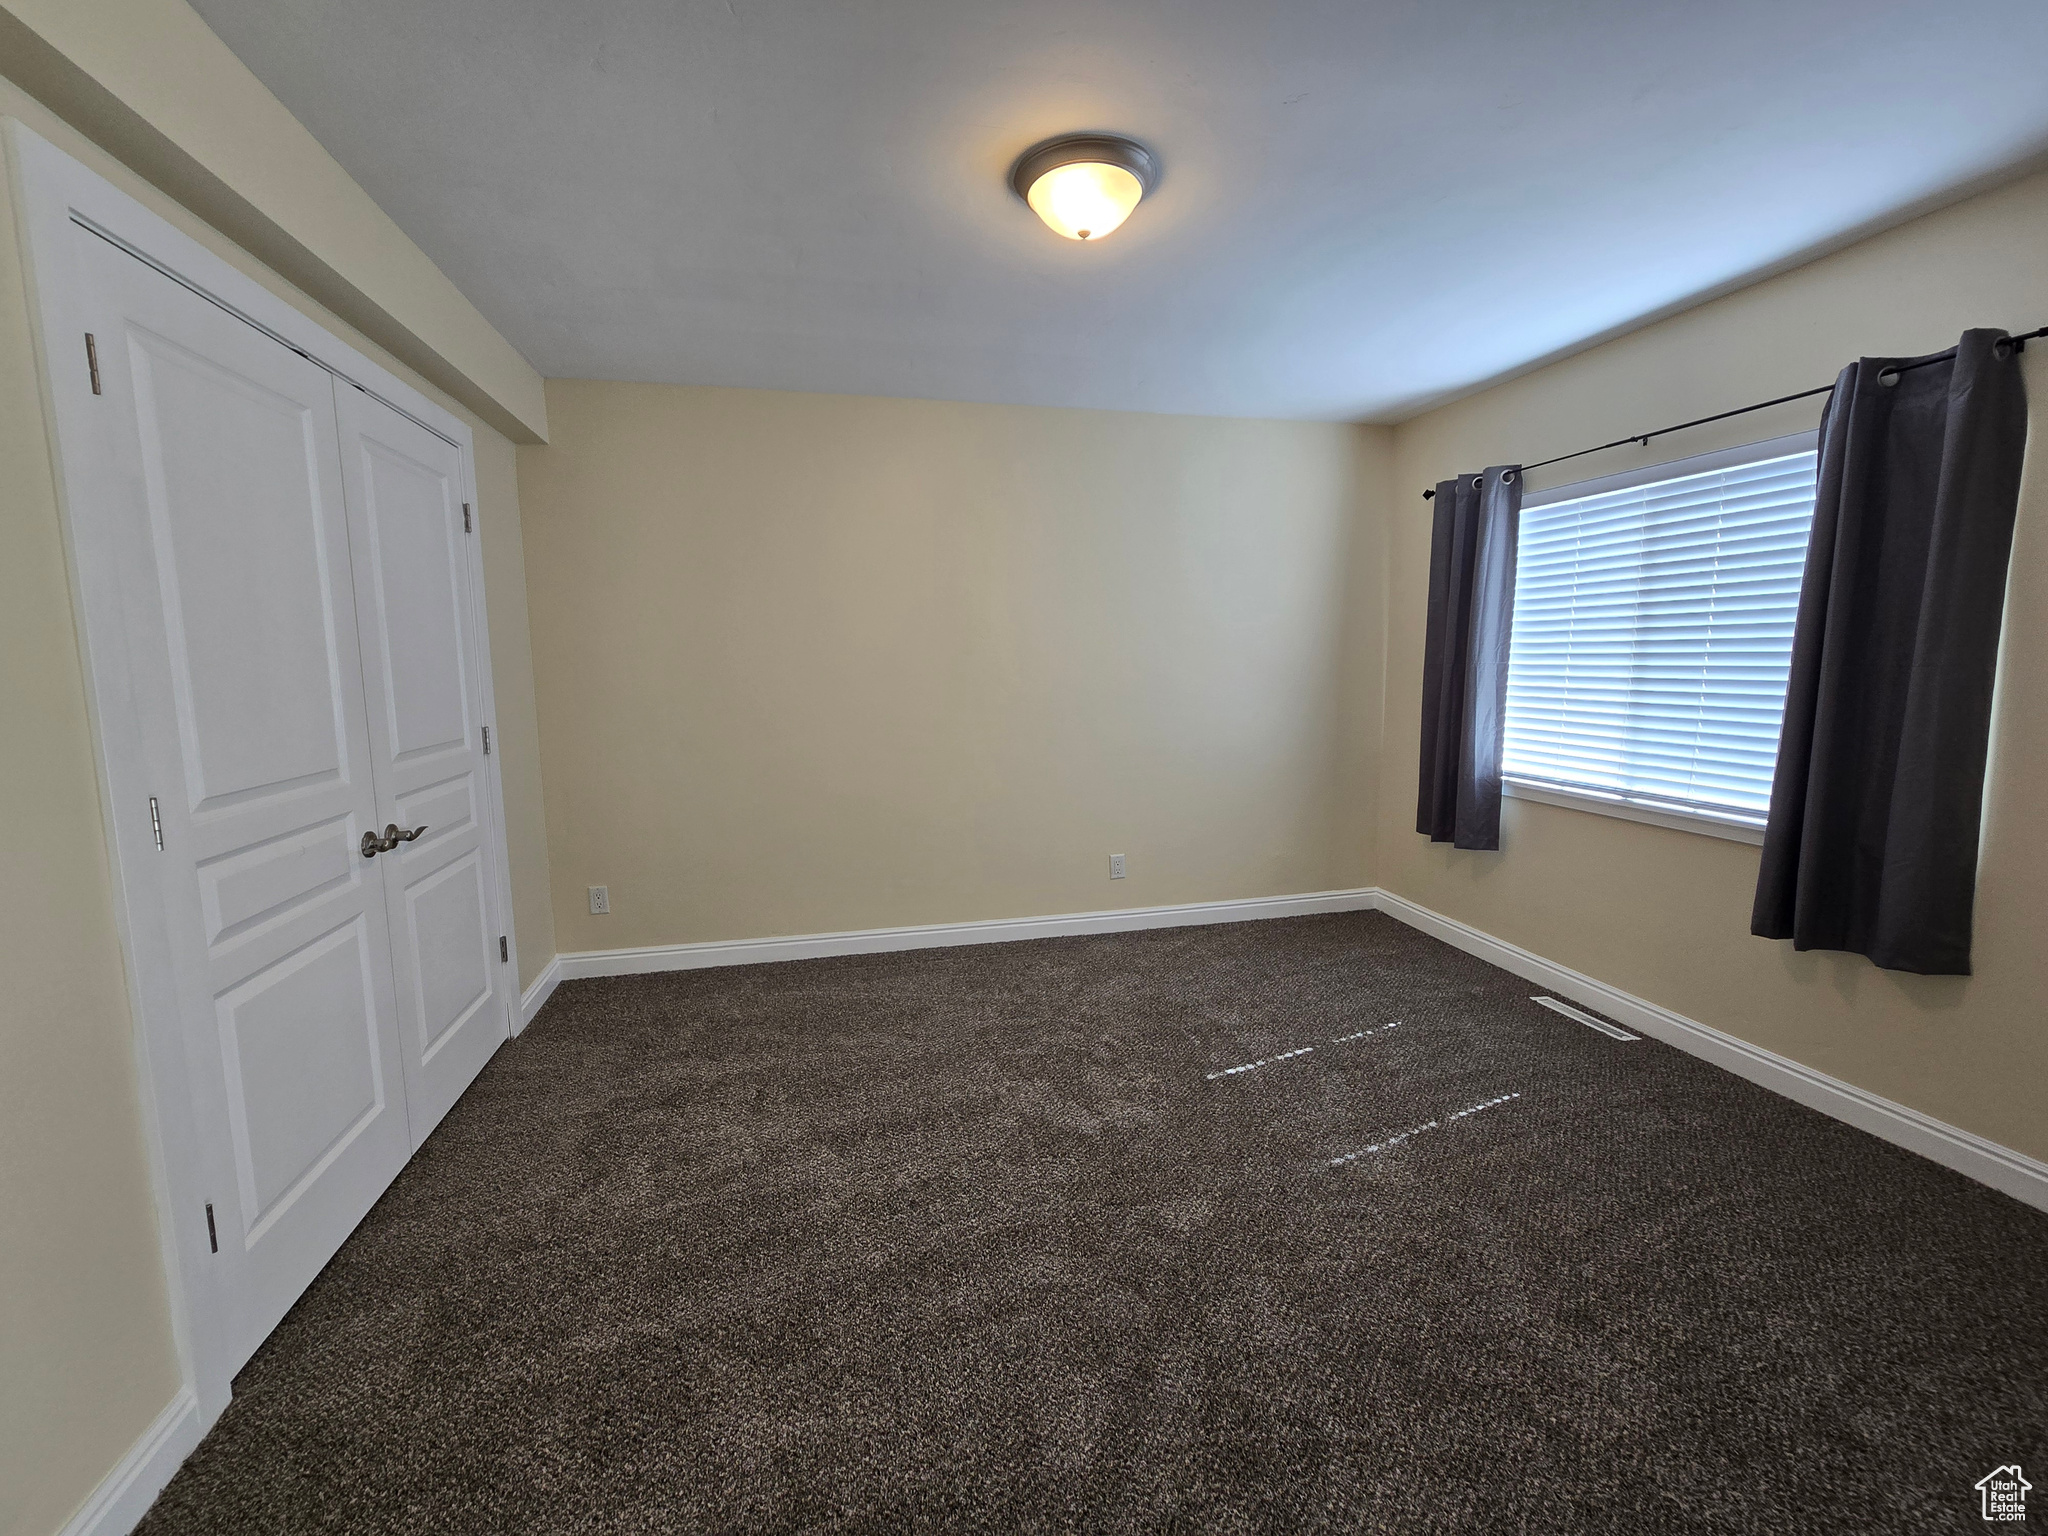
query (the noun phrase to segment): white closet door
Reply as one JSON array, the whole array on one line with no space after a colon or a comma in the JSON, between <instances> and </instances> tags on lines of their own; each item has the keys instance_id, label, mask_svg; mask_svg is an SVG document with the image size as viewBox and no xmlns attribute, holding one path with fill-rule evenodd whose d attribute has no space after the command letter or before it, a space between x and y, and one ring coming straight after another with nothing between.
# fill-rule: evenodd
<instances>
[{"instance_id":1,"label":"white closet door","mask_svg":"<svg viewBox=\"0 0 2048 1536\"><path fill-rule=\"evenodd\" d=\"M379 822L330 375L89 232L73 229L103 392L83 414L96 441L91 479L71 488L86 588L118 603L123 696L100 698L104 729L156 802L163 852L142 854L135 875L155 882L168 952L217 1243L218 1327L233 1370L271 1330L403 1166L411 1150L381 869L359 853L360 838ZM132 827L142 805L116 807Z\"/></svg>"},{"instance_id":2,"label":"white closet door","mask_svg":"<svg viewBox=\"0 0 2048 1536\"><path fill-rule=\"evenodd\" d=\"M422 1142L509 1033L510 966L502 960L492 850L485 832L486 783L480 682L478 605L470 586L461 456L454 446L360 390L341 384L336 393L380 823L425 832L373 861L386 887L407 1097L415 1144Z\"/></svg>"}]
</instances>

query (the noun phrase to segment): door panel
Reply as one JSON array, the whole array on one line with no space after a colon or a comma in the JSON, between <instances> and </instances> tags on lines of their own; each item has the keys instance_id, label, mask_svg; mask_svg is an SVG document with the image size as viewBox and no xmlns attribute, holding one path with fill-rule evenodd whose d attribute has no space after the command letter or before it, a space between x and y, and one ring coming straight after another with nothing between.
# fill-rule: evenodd
<instances>
[{"instance_id":1,"label":"door panel","mask_svg":"<svg viewBox=\"0 0 2048 1536\"><path fill-rule=\"evenodd\" d=\"M218 1000L218 1016L244 1223L251 1231L275 1222L317 1174L373 1123L385 1105L376 1031L364 1027L375 988L364 918L360 915L245 979Z\"/></svg>"},{"instance_id":2,"label":"door panel","mask_svg":"<svg viewBox=\"0 0 2048 1536\"><path fill-rule=\"evenodd\" d=\"M160 811L163 845L135 874L155 884L219 1250L210 1257L229 1369L240 1367L352 1230L411 1154L384 888L375 865L349 852L378 820L330 375L101 239L75 227L70 234L90 299L104 389L86 417L97 468L87 494L73 496L81 547L113 566L129 686L124 719L102 724L131 743Z\"/></svg>"},{"instance_id":3,"label":"door panel","mask_svg":"<svg viewBox=\"0 0 2048 1536\"><path fill-rule=\"evenodd\" d=\"M338 583L328 559L336 510L318 495L319 460L330 449L323 411L139 327L128 335L149 511L191 807L195 811L336 781L347 771L346 720L336 702L344 662L333 603ZM218 516L217 508L260 505L264 516ZM307 393L320 382L320 370L304 366Z\"/></svg>"},{"instance_id":4,"label":"door panel","mask_svg":"<svg viewBox=\"0 0 2048 1536\"><path fill-rule=\"evenodd\" d=\"M462 637L466 560L455 541L463 537L459 513L459 459L452 447L357 391L342 429L358 476L350 484L352 502L360 503L365 514L359 523L369 535L372 620L385 644L375 653L385 709L388 752L394 762L466 748L473 721L467 705ZM399 452L386 438L412 438L408 445L428 463Z\"/></svg>"},{"instance_id":5,"label":"door panel","mask_svg":"<svg viewBox=\"0 0 2048 1536\"><path fill-rule=\"evenodd\" d=\"M207 941L213 946L269 923L287 920L301 905L325 895L358 876L356 847L351 846L352 817L339 817L224 854L196 865Z\"/></svg>"},{"instance_id":6,"label":"door panel","mask_svg":"<svg viewBox=\"0 0 2048 1536\"><path fill-rule=\"evenodd\" d=\"M416 996L409 1000L418 1028L422 1057L430 1062L479 1009L488 1005L491 993L491 962L474 940L489 925L480 858L472 851L411 884L405 891L405 941L421 960L414 972Z\"/></svg>"},{"instance_id":7,"label":"door panel","mask_svg":"<svg viewBox=\"0 0 2048 1536\"><path fill-rule=\"evenodd\" d=\"M336 396L373 758L380 821L427 832L374 861L386 888L408 1105L415 1143L423 1141L509 1032L511 985L500 957L494 855L478 811L485 804L479 621L465 541L461 457L456 448L380 402L344 385Z\"/></svg>"}]
</instances>

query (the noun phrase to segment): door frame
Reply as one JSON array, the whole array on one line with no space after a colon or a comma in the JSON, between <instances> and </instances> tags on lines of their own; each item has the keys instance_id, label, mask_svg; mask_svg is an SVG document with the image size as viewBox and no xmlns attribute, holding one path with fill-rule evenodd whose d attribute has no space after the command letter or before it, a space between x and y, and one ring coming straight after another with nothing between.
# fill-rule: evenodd
<instances>
[{"instance_id":1,"label":"door frame","mask_svg":"<svg viewBox=\"0 0 2048 1536\"><path fill-rule=\"evenodd\" d=\"M86 545L92 534L74 515L72 497L93 495L98 478L82 416L93 408L83 337L90 308L85 278L66 254L77 225L97 235L456 446L460 453L463 496L476 509L473 433L467 423L16 119L5 119L5 150L19 228L39 383L56 487L131 1014L140 1103L173 1329L184 1384L197 1398L202 1432L226 1406L232 1391L212 1281L199 1150L203 1132L194 1115L163 921L143 861L156 856L145 803L148 791L135 741L119 726L130 685L125 645L96 578L107 562ZM498 914L510 950L501 991L509 1036L523 1029L498 742L494 738L485 773L484 838ZM498 731L488 632L480 508L477 536L466 541L475 602L470 642L478 659L479 720Z\"/></svg>"}]
</instances>

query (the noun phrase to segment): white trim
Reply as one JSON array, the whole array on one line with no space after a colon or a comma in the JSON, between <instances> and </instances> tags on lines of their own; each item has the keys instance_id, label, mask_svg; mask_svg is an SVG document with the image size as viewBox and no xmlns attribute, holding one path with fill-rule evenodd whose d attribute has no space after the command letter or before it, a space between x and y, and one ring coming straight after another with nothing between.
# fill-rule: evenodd
<instances>
[{"instance_id":1,"label":"white trim","mask_svg":"<svg viewBox=\"0 0 2048 1536\"><path fill-rule=\"evenodd\" d=\"M1504 796L1760 846L1765 838L1763 827L1706 811L1655 806L1584 788L1567 788L1503 776L1502 789Z\"/></svg>"},{"instance_id":2,"label":"white trim","mask_svg":"<svg viewBox=\"0 0 2048 1536\"><path fill-rule=\"evenodd\" d=\"M142 804L133 752L103 723L124 718L127 662L119 636L105 633L100 603L88 602L74 496L90 494L96 464L76 425L93 409L69 342L54 365L51 338L68 339L93 327L78 322L93 311L70 254L74 228L90 228L459 446L465 494L475 504L473 434L465 421L369 358L20 122L0 119L14 196L36 358L82 655L106 841L113 869L117 921L130 997L143 1119L176 1347L202 1432L216 1419L232 1395L214 1303L203 1211L207 1191L205 1142L195 1116L175 997L168 985L169 955L148 866L148 837L133 816L116 816L116 807ZM511 957L500 987L509 1032L518 1019L516 950L499 761L495 746L485 766L482 816L492 888ZM480 532L469 544L481 723L496 725Z\"/></svg>"},{"instance_id":3,"label":"white trim","mask_svg":"<svg viewBox=\"0 0 2048 1536\"><path fill-rule=\"evenodd\" d=\"M1316 893L1070 914L560 954L550 961L521 998L521 1018L528 1024L564 980L1184 926L1214 924L1331 912L1379 910L1417 929L1790 1099L1964 1174L2040 1209L2048 1210L2048 1164L1653 1004L1381 888L1354 888Z\"/></svg>"},{"instance_id":4,"label":"white trim","mask_svg":"<svg viewBox=\"0 0 2048 1536\"><path fill-rule=\"evenodd\" d=\"M1371 887L1303 894L1011 919L1003 919L560 954L556 960L562 980L1001 942L1374 909L1378 893Z\"/></svg>"},{"instance_id":5,"label":"white trim","mask_svg":"<svg viewBox=\"0 0 2048 1536\"><path fill-rule=\"evenodd\" d=\"M303 351L290 336L273 329L259 318L229 302L220 294L195 282L173 267L75 208L71 220L176 283L290 350L298 352L336 378L364 392L459 450L467 445L467 434L458 435L461 427L445 428L435 423L449 420L448 413L436 411L431 419L417 415L400 399L388 398L374 378L367 384L340 366L318 354Z\"/></svg>"},{"instance_id":6,"label":"white trim","mask_svg":"<svg viewBox=\"0 0 2048 1536\"><path fill-rule=\"evenodd\" d=\"M1804 1105L1982 1182L2038 1209L2048 1210L2048 1164L1856 1087L1790 1059L1697 1022L1386 891L1378 893L1378 910L1502 969L1535 982L1655 1038Z\"/></svg>"},{"instance_id":7,"label":"white trim","mask_svg":"<svg viewBox=\"0 0 2048 1536\"><path fill-rule=\"evenodd\" d=\"M68 468L59 413L60 397L77 394L79 382L52 363L47 337L67 334L73 284L62 251L76 181L121 195L15 119L6 119L6 148L49 452L54 469L74 620L79 637L104 829L117 900L113 903L133 1021L132 1044L174 1340L185 1385L197 1402L202 1429L217 1417L231 1397L229 1373L210 1364L220 1352L203 1229L178 1214L200 1208L208 1192L203 1173L204 1149L190 1110L188 1076L173 998L167 1016L159 979L170 963L147 876L143 832L114 813L119 787L133 766L101 723L129 715L126 671L117 641L103 666L95 663Z\"/></svg>"},{"instance_id":8,"label":"white trim","mask_svg":"<svg viewBox=\"0 0 2048 1536\"><path fill-rule=\"evenodd\" d=\"M1357 888L1306 894L1057 915L560 954L526 992L528 1019L564 980L1194 925L1215 924L1329 912L1377 910L1468 953L1792 1100L1964 1174L2040 1209L2048 1210L2047 1164L1651 1003L1385 890Z\"/></svg>"},{"instance_id":9,"label":"white trim","mask_svg":"<svg viewBox=\"0 0 2048 1536\"><path fill-rule=\"evenodd\" d=\"M518 1012L518 1030L522 1033L553 994L563 977L561 957L552 958L521 996Z\"/></svg>"},{"instance_id":10,"label":"white trim","mask_svg":"<svg viewBox=\"0 0 2048 1536\"><path fill-rule=\"evenodd\" d=\"M478 663L481 712L479 723L491 731L491 747L483 756L485 844L506 953L499 963L504 972L508 1040L522 1032L526 1021L518 996L519 944L514 913L509 850L509 835L502 781L502 733L495 704L495 685L487 606L488 602L483 543L490 535L484 527L488 516L499 509L485 509L477 486L473 438L465 427L459 447L464 490L475 520L475 535L468 543L474 598L471 646Z\"/></svg>"},{"instance_id":11,"label":"white trim","mask_svg":"<svg viewBox=\"0 0 2048 1536\"><path fill-rule=\"evenodd\" d=\"M199 1404L189 1387L184 1386L60 1530L57 1536L127 1536L202 1437Z\"/></svg>"}]
</instances>

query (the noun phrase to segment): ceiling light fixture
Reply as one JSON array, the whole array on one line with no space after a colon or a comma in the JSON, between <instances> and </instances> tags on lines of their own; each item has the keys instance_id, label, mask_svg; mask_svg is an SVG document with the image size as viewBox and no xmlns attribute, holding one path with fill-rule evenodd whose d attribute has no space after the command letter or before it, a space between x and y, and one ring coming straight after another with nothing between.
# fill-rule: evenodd
<instances>
[{"instance_id":1,"label":"ceiling light fixture","mask_svg":"<svg viewBox=\"0 0 2048 1536\"><path fill-rule=\"evenodd\" d=\"M1137 204L1156 187L1160 173L1157 159L1150 151L1130 138L1105 134L1076 134L1048 140L1026 151L1011 169L1011 185L1050 229L1066 238L1082 241L1098 240L1123 224Z\"/></svg>"}]
</instances>

